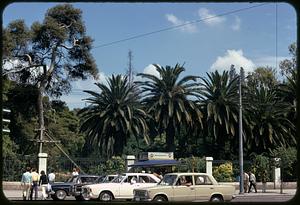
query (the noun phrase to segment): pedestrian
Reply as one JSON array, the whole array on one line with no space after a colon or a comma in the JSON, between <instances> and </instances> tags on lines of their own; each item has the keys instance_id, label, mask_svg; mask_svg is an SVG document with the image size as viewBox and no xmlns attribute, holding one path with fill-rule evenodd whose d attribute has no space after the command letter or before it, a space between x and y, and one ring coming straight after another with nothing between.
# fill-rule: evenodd
<instances>
[{"instance_id":1,"label":"pedestrian","mask_svg":"<svg viewBox=\"0 0 300 205\"><path fill-rule=\"evenodd\" d=\"M244 181L244 193L247 193L248 192L249 184L249 176L246 171L245 173L244 171L243 183Z\"/></svg>"},{"instance_id":2,"label":"pedestrian","mask_svg":"<svg viewBox=\"0 0 300 205\"><path fill-rule=\"evenodd\" d=\"M265 193L266 191L267 176L267 172L265 169L262 174L262 192Z\"/></svg>"},{"instance_id":3,"label":"pedestrian","mask_svg":"<svg viewBox=\"0 0 300 205\"><path fill-rule=\"evenodd\" d=\"M45 171L42 170L41 172L40 181L39 179L39 184L42 188L42 200L46 200L46 199L48 196L47 192L46 194L48 188L48 184L49 182L47 175L46 176Z\"/></svg>"},{"instance_id":4,"label":"pedestrian","mask_svg":"<svg viewBox=\"0 0 300 205\"><path fill-rule=\"evenodd\" d=\"M31 168L29 167L27 167L25 172L22 174L21 185L23 189L22 190L23 200L29 200L30 191L32 182L32 178L31 173L30 174Z\"/></svg>"},{"instance_id":5,"label":"pedestrian","mask_svg":"<svg viewBox=\"0 0 300 205\"><path fill-rule=\"evenodd\" d=\"M73 168L72 176L76 176L79 175L78 170L77 172L77 168Z\"/></svg>"},{"instance_id":6,"label":"pedestrian","mask_svg":"<svg viewBox=\"0 0 300 205\"><path fill-rule=\"evenodd\" d=\"M34 194L34 200L37 200L38 196L38 190L39 174L35 171L37 171L36 168L32 168L31 171L32 180L32 184L30 194L30 200L33 200L33 192Z\"/></svg>"},{"instance_id":7,"label":"pedestrian","mask_svg":"<svg viewBox=\"0 0 300 205\"><path fill-rule=\"evenodd\" d=\"M254 172L253 174L250 170L249 174L249 178L250 184L249 188L248 193L251 191L252 185L254 187L255 191L255 193L257 193L256 184L256 178L254 174Z\"/></svg>"},{"instance_id":8,"label":"pedestrian","mask_svg":"<svg viewBox=\"0 0 300 205\"><path fill-rule=\"evenodd\" d=\"M50 173L48 175L49 183L52 185L55 181L55 176L54 169L51 169Z\"/></svg>"}]
</instances>

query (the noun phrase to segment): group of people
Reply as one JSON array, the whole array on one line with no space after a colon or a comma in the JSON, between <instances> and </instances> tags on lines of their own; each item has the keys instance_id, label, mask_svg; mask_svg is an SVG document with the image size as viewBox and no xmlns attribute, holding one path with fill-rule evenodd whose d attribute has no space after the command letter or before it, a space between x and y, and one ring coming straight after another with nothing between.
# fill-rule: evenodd
<instances>
[{"instance_id":1,"label":"group of people","mask_svg":"<svg viewBox=\"0 0 300 205\"><path fill-rule=\"evenodd\" d=\"M244 192L246 193L248 192L249 194L252 188L253 187L255 191L255 193L257 193L256 182L256 178L255 174L250 171L249 170L249 174L246 172L244 172Z\"/></svg>"},{"instance_id":2,"label":"group of people","mask_svg":"<svg viewBox=\"0 0 300 205\"><path fill-rule=\"evenodd\" d=\"M22 192L23 196L23 200L33 200L33 193L34 195L34 199L37 200L38 198L38 187L41 186L42 190L42 199L45 200L48 196L49 198L49 193L51 190L51 184L54 183L55 179L55 175L53 169L48 175L48 177L43 169L40 173L40 174L37 173L37 169L35 168L27 167L25 172L22 174L21 185L23 190Z\"/></svg>"}]
</instances>

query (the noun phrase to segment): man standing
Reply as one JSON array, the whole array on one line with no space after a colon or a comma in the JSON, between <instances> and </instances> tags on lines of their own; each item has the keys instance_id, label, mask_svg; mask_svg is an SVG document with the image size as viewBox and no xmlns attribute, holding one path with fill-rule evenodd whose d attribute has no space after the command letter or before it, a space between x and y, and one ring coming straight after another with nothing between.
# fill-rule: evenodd
<instances>
[{"instance_id":1,"label":"man standing","mask_svg":"<svg viewBox=\"0 0 300 205\"><path fill-rule=\"evenodd\" d=\"M244 173L244 179L243 177L244 183L244 193L247 193L248 192L249 180L249 176L245 171Z\"/></svg>"},{"instance_id":2,"label":"man standing","mask_svg":"<svg viewBox=\"0 0 300 205\"><path fill-rule=\"evenodd\" d=\"M35 171L37 171L36 168L32 168L31 177L32 175L32 184L30 196L30 200L34 199L33 198L33 192L35 193L34 198L36 201L38 197L38 190L39 174Z\"/></svg>"},{"instance_id":3,"label":"man standing","mask_svg":"<svg viewBox=\"0 0 300 205\"><path fill-rule=\"evenodd\" d=\"M249 174L249 178L250 184L248 194L251 190L252 186L254 187L255 191L255 193L257 193L256 184L256 178L254 174L254 172L253 174L250 170Z\"/></svg>"},{"instance_id":4,"label":"man standing","mask_svg":"<svg viewBox=\"0 0 300 205\"><path fill-rule=\"evenodd\" d=\"M49 183L52 185L55 181L55 174L53 168L50 173L48 175Z\"/></svg>"},{"instance_id":5,"label":"man standing","mask_svg":"<svg viewBox=\"0 0 300 205\"><path fill-rule=\"evenodd\" d=\"M29 167L27 167L25 173L23 173L21 181L21 185L23 188L23 200L28 200L29 198L31 185L32 183L32 177L30 172L31 168Z\"/></svg>"}]
</instances>

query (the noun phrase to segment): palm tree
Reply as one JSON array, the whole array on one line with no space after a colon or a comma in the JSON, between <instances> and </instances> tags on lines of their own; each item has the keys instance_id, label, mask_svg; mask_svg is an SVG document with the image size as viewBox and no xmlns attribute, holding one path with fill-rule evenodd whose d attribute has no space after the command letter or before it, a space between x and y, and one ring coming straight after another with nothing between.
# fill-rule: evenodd
<instances>
[{"instance_id":1,"label":"palm tree","mask_svg":"<svg viewBox=\"0 0 300 205\"><path fill-rule=\"evenodd\" d=\"M142 92L144 93L143 102L149 114L157 124L159 132L165 132L166 136L167 151L175 151L176 148L175 143L175 136L180 133L180 128L185 126L190 128L194 126L202 126L202 114L193 99L198 95L197 91L198 91L196 80L198 76L186 76L181 79L179 79L180 74L185 71L184 67L177 64L173 67L168 66L162 67L156 64L153 64L160 75L159 77L149 74L141 73L137 75L147 79L144 81L136 82L141 85Z\"/></svg>"},{"instance_id":2,"label":"palm tree","mask_svg":"<svg viewBox=\"0 0 300 205\"><path fill-rule=\"evenodd\" d=\"M213 145L220 155L224 154L225 150L225 142L230 140L234 141L234 137L238 133L236 132L238 120L238 77L231 78L229 72L225 71L221 74L217 71L211 73L207 73L207 77L201 77L202 82L200 84L201 94L200 99L206 118L207 131L207 135L211 137Z\"/></svg>"},{"instance_id":3,"label":"palm tree","mask_svg":"<svg viewBox=\"0 0 300 205\"><path fill-rule=\"evenodd\" d=\"M251 135L247 139L246 144L251 145L252 151L258 153L262 153L266 151L270 148L274 148L280 146L289 146L293 143L296 143L294 136L295 130L295 126L288 118L288 114L290 110L290 106L280 98L277 96L276 89L272 89L262 87L254 89L246 95L248 102L246 109L247 114L250 120L251 128Z\"/></svg>"},{"instance_id":4,"label":"palm tree","mask_svg":"<svg viewBox=\"0 0 300 205\"><path fill-rule=\"evenodd\" d=\"M123 148L126 144L128 138L132 135L137 138L141 136L148 142L148 134L147 136L148 128L146 122L147 113L141 108L139 100L139 93L135 90L136 85L130 85L127 78L120 75L115 76L113 74L112 77L108 79L108 85L101 83L95 83L101 91L99 93L92 91L84 91L92 96L84 100L92 104L91 105L81 110L80 115L82 119L82 122L80 130L86 133L88 137L88 144L95 144L102 148L102 152L108 157L114 154L117 155L121 155L123 151Z\"/></svg>"}]
</instances>

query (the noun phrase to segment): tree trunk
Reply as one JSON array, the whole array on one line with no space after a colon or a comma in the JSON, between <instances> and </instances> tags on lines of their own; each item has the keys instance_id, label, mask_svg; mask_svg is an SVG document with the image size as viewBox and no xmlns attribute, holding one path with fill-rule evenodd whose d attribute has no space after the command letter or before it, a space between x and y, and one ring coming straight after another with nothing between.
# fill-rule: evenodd
<instances>
[{"instance_id":1,"label":"tree trunk","mask_svg":"<svg viewBox=\"0 0 300 205\"><path fill-rule=\"evenodd\" d=\"M175 131L172 125L172 120L170 120L168 126L166 130L166 137L167 151L170 152L175 152L176 147L175 146Z\"/></svg>"},{"instance_id":2,"label":"tree trunk","mask_svg":"<svg viewBox=\"0 0 300 205\"><path fill-rule=\"evenodd\" d=\"M38 97L37 102L38 114L39 130L39 153L42 153L43 144L44 130L45 129L44 122L44 115L43 98L43 94L44 90L43 87L39 87L41 88L38 88Z\"/></svg>"}]
</instances>

